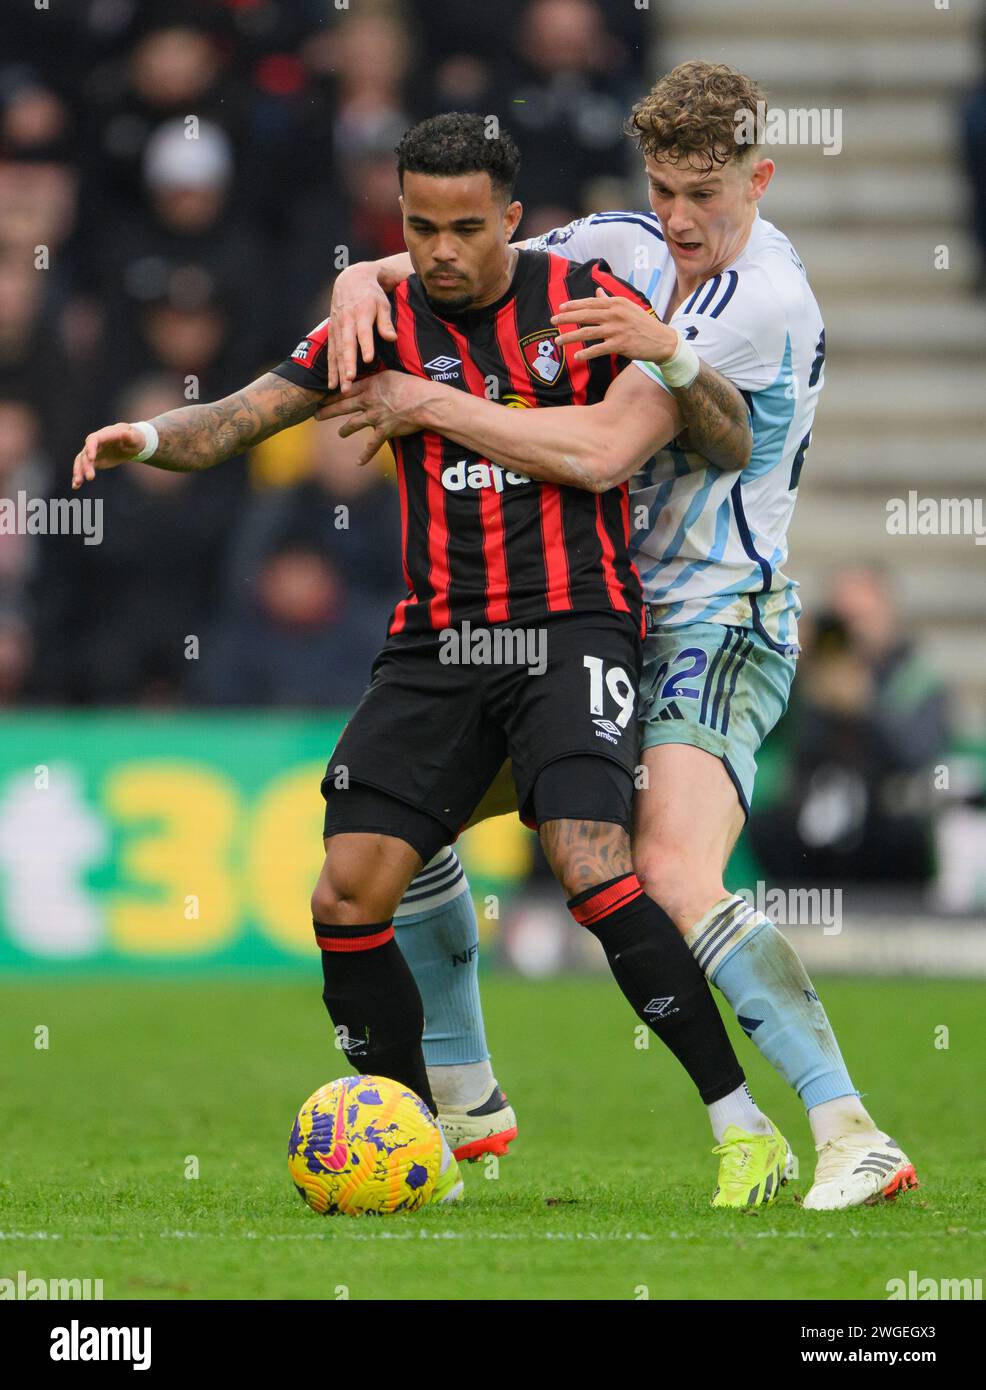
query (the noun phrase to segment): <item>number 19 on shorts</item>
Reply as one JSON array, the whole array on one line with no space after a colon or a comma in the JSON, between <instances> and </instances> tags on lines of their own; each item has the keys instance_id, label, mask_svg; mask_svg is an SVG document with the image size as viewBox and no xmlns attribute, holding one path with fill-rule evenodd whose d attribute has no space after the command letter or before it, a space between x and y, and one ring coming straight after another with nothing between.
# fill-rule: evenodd
<instances>
[{"instance_id":1,"label":"number 19 on shorts","mask_svg":"<svg viewBox=\"0 0 986 1390\"><path fill-rule=\"evenodd\" d=\"M589 709L595 723L601 727L610 724L605 706L607 693L616 706L615 723L612 732L622 732L627 726L634 714L636 702L636 693L632 680L620 665L611 665L607 670L601 657L584 656L584 666L589 674Z\"/></svg>"}]
</instances>

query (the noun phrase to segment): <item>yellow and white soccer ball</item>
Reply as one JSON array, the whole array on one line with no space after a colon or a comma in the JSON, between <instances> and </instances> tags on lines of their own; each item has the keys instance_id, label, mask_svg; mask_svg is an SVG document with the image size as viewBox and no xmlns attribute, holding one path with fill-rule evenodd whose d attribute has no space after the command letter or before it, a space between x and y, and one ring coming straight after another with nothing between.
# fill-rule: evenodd
<instances>
[{"instance_id":1,"label":"yellow and white soccer ball","mask_svg":"<svg viewBox=\"0 0 986 1390\"><path fill-rule=\"evenodd\" d=\"M379 1214L414 1210L429 1202L440 1170L442 1151L440 1128L425 1103L413 1092L394 1081L382 1077L362 1075L329 1082L309 1097L298 1113L289 1139L288 1170L299 1194L313 1210L321 1214Z\"/></svg>"}]
</instances>

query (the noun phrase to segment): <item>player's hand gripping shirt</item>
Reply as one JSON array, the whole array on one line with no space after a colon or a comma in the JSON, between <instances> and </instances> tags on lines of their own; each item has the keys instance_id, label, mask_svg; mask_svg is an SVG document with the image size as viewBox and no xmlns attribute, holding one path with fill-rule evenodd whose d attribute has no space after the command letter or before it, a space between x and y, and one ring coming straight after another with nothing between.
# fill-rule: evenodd
<instances>
[{"instance_id":1,"label":"player's hand gripping shirt","mask_svg":"<svg viewBox=\"0 0 986 1390\"><path fill-rule=\"evenodd\" d=\"M787 649L797 646L798 584L784 573L788 529L823 376L825 330L803 266L786 235L758 216L745 249L729 267L703 284L680 305L670 320L703 359L742 391L751 409L753 448L751 461L739 477L704 463L675 440L644 467L631 485L631 552L639 570L652 621L669 626L700 620L754 628L775 646ZM675 266L653 213L611 212L578 220L529 243L579 262L594 257L604 257L616 274L637 287L663 319L677 280ZM659 367L637 362L639 368L660 381Z\"/></svg>"},{"instance_id":2,"label":"player's hand gripping shirt","mask_svg":"<svg viewBox=\"0 0 986 1390\"><path fill-rule=\"evenodd\" d=\"M639 580L629 556L628 486L624 484L601 494L538 481L502 468L461 445L430 431L393 439L403 523L402 553L408 593L393 613L389 634L440 629L463 623L488 624L538 620L552 613L607 611L625 612L638 628L643 617ZM559 348L551 317L566 300L593 296L599 286L649 308L638 292L613 277L604 263L573 266L567 258L521 250L512 283L500 300L485 308L438 316L415 275L390 295L397 343L375 340L378 365L431 379L518 410L599 402L625 362L612 356L578 363L571 348ZM296 385L326 391L326 324L321 324L276 371Z\"/></svg>"}]
</instances>

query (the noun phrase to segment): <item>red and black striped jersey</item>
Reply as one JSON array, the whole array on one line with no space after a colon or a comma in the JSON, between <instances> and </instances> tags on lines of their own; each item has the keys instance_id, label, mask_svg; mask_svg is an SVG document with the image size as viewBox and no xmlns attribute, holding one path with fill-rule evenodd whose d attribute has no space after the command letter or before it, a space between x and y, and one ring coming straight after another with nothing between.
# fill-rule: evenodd
<instances>
[{"instance_id":1,"label":"red and black striped jersey","mask_svg":"<svg viewBox=\"0 0 986 1390\"><path fill-rule=\"evenodd\" d=\"M408 593L396 606L389 633L444 629L467 620L474 625L531 622L559 612L625 611L638 627L642 620L641 588L629 552L628 484L601 494L529 479L435 433L425 431L393 440L401 505L403 564ZM551 317L566 300L592 297L599 287L650 309L649 302L629 285L613 276L603 260L576 265L556 255L521 250L510 289L492 305L455 314L435 311L416 275L390 295L397 336L395 344L376 339L377 366L415 374L518 409L598 403L625 362L612 355L576 362L573 347L559 348ZM276 371L294 384L321 391L326 389L326 323L321 324Z\"/></svg>"}]
</instances>

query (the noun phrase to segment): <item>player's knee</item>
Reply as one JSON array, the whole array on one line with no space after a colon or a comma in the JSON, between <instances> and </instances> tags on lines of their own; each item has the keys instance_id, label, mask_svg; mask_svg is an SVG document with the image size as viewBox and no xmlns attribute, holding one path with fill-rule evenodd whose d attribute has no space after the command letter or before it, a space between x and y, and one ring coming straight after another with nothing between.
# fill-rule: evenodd
<instances>
[{"instance_id":1,"label":"player's knee","mask_svg":"<svg viewBox=\"0 0 986 1390\"><path fill-rule=\"evenodd\" d=\"M366 913L373 911L366 883L361 884L357 878L347 873L344 865L335 863L328 857L311 897L312 918L317 922L342 925L360 921L375 920Z\"/></svg>"},{"instance_id":2,"label":"player's knee","mask_svg":"<svg viewBox=\"0 0 986 1390\"><path fill-rule=\"evenodd\" d=\"M346 850L334 850L331 839L322 870L311 898L312 917L315 921L327 924L346 925L386 922L392 918L406 886L406 876L398 866L378 863L375 859L351 854Z\"/></svg>"},{"instance_id":3,"label":"player's knee","mask_svg":"<svg viewBox=\"0 0 986 1390\"><path fill-rule=\"evenodd\" d=\"M311 910L313 919L317 922L332 923L339 920L339 915L343 900L331 884L320 879L311 895Z\"/></svg>"},{"instance_id":4,"label":"player's knee","mask_svg":"<svg viewBox=\"0 0 986 1390\"><path fill-rule=\"evenodd\" d=\"M665 849L637 850L634 856L634 867L638 878L645 891L684 931L693 925L698 903L705 903L711 895L725 892L721 885L721 878L702 864L692 861L685 854Z\"/></svg>"},{"instance_id":5,"label":"player's knee","mask_svg":"<svg viewBox=\"0 0 986 1390\"><path fill-rule=\"evenodd\" d=\"M649 895L670 911L672 903L680 897L685 886L685 873L681 859L673 854L659 850L651 850L634 854L634 864L638 879Z\"/></svg>"}]
</instances>

